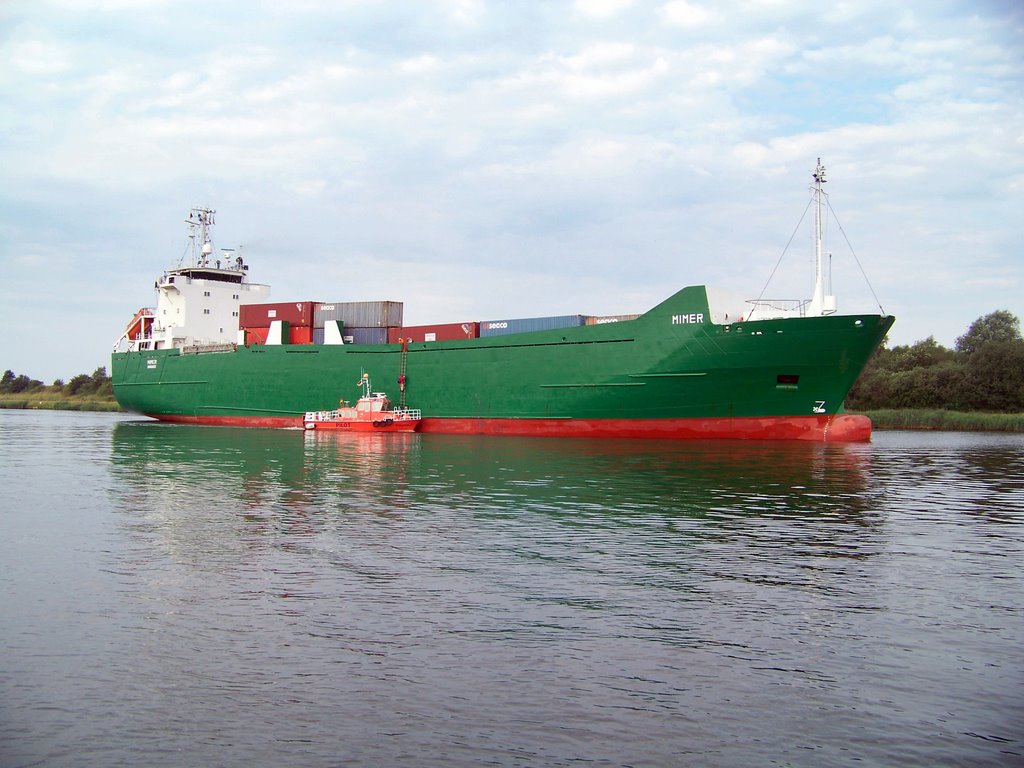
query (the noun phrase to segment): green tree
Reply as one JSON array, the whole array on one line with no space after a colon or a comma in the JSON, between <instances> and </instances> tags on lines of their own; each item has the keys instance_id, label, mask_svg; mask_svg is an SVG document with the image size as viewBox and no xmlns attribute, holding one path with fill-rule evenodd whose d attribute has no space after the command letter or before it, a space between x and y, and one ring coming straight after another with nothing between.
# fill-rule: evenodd
<instances>
[{"instance_id":1,"label":"green tree","mask_svg":"<svg viewBox=\"0 0 1024 768\"><path fill-rule=\"evenodd\" d=\"M112 396L113 392L112 384L112 380L107 374L105 366L101 366L95 370L91 377L92 385L92 391L99 396Z\"/></svg>"},{"instance_id":2,"label":"green tree","mask_svg":"<svg viewBox=\"0 0 1024 768\"><path fill-rule=\"evenodd\" d=\"M896 375L896 383L894 394L899 408L920 408L954 410L962 410L965 406L965 384L966 378L963 365L956 361L948 361L935 365L916 368Z\"/></svg>"},{"instance_id":3,"label":"green tree","mask_svg":"<svg viewBox=\"0 0 1024 768\"><path fill-rule=\"evenodd\" d=\"M955 351L944 348L931 337L908 346L880 347L872 357L847 398L847 407L864 410L890 408L934 408L952 410L980 410L998 412L1024 412L1024 346L1018 318L1006 310L997 310L974 321L965 333L957 339Z\"/></svg>"},{"instance_id":4,"label":"green tree","mask_svg":"<svg viewBox=\"0 0 1024 768\"><path fill-rule=\"evenodd\" d=\"M23 374L15 376L12 371L7 371L0 380L0 392L17 394L38 389L44 386L42 382L31 378Z\"/></svg>"},{"instance_id":5,"label":"green tree","mask_svg":"<svg viewBox=\"0 0 1024 768\"><path fill-rule=\"evenodd\" d=\"M932 336L911 345L904 345L891 348L881 346L872 357L846 399L847 406L852 409L865 410L888 408L957 408L963 400L962 388L964 380L962 365L956 353L938 344Z\"/></svg>"},{"instance_id":6,"label":"green tree","mask_svg":"<svg viewBox=\"0 0 1024 768\"><path fill-rule=\"evenodd\" d=\"M908 371L918 368L928 367L952 361L955 357L955 353L939 344L935 341L934 337L931 336L910 346L897 346L884 355L880 356L879 365L885 369L893 371Z\"/></svg>"},{"instance_id":7,"label":"green tree","mask_svg":"<svg viewBox=\"0 0 1024 768\"><path fill-rule=\"evenodd\" d=\"M990 342L1011 342L1021 340L1020 322L1018 318L1007 310L997 310L974 321L965 333L956 340L955 347L958 352L971 355L978 351L986 344Z\"/></svg>"},{"instance_id":8,"label":"green tree","mask_svg":"<svg viewBox=\"0 0 1024 768\"><path fill-rule=\"evenodd\" d=\"M969 357L966 366L966 378L970 395L970 407L976 410L999 412L1024 412L1024 340L1019 339L1013 340L990 340L979 346Z\"/></svg>"},{"instance_id":9,"label":"green tree","mask_svg":"<svg viewBox=\"0 0 1024 768\"><path fill-rule=\"evenodd\" d=\"M66 394L71 395L87 394L93 391L93 385L92 378L84 374L80 374L71 378L65 386L64 390Z\"/></svg>"}]
</instances>

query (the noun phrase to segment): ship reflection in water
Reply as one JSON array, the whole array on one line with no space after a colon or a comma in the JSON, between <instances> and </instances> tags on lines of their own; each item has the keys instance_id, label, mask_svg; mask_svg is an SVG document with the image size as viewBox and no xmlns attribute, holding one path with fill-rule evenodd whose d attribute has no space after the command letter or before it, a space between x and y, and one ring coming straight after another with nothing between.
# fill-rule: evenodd
<instances>
[{"instance_id":1,"label":"ship reflection in water","mask_svg":"<svg viewBox=\"0 0 1024 768\"><path fill-rule=\"evenodd\" d=\"M338 514L347 512L392 515L413 509L456 510L485 516L515 513L544 514L567 524L632 525L660 518L664 523L678 517L712 519L734 515L855 515L863 511L866 477L870 469L870 448L862 445L769 441L624 441L401 434L357 434L283 430L240 431L236 428L179 426L148 422L120 422L114 431L114 459L129 477L145 480L139 491L154 499L213 498L238 510L276 509Z\"/></svg>"},{"instance_id":2,"label":"ship reflection in water","mask_svg":"<svg viewBox=\"0 0 1024 768\"><path fill-rule=\"evenodd\" d=\"M284 550L315 545L335 552L344 548L368 570L382 539L402 540L410 556L474 559L483 551L503 551L518 557L576 558L583 552L612 547L621 555L645 563L659 551L667 564L677 563L691 547L720 546L741 538L746 556L766 558L757 568L765 574L780 557L779 546L803 546L822 557L862 557L866 551L859 532L879 522L869 508L870 446L792 442L562 440L407 434L380 435L164 425L151 422L123 422L114 429L113 459L125 482L118 487L119 507L148 532L156 525L173 556L197 560L212 547L221 551Z\"/></svg>"}]
</instances>

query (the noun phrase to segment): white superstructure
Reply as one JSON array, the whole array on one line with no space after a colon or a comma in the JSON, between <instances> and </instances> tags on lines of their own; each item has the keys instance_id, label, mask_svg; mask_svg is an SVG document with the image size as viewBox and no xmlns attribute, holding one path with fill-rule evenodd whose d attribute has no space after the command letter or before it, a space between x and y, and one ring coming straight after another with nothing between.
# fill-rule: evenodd
<instances>
[{"instance_id":1,"label":"white superstructure","mask_svg":"<svg viewBox=\"0 0 1024 768\"><path fill-rule=\"evenodd\" d=\"M169 269L154 283L157 294L156 308L141 308L115 344L115 349L154 349L196 347L237 343L239 331L239 309L241 305L265 302L270 294L270 286L247 282L248 266L232 250L222 250L220 258L215 258L209 230L214 223L215 210L194 207L186 221L189 226L190 250L190 264Z\"/></svg>"}]
</instances>

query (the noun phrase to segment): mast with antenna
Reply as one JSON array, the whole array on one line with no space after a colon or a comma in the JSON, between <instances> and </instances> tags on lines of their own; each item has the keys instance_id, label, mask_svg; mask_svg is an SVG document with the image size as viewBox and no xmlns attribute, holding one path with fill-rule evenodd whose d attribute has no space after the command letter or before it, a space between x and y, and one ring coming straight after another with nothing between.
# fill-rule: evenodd
<instances>
[{"instance_id":1,"label":"mast with antenna","mask_svg":"<svg viewBox=\"0 0 1024 768\"><path fill-rule=\"evenodd\" d=\"M208 266L209 259L213 252L213 246L209 232L209 228L215 223L214 218L216 212L212 209L202 208L193 208L185 222L189 225L189 234L191 254L191 266ZM201 244L197 249L197 236Z\"/></svg>"},{"instance_id":2,"label":"mast with antenna","mask_svg":"<svg viewBox=\"0 0 1024 768\"><path fill-rule=\"evenodd\" d=\"M814 316L836 313L836 300L834 295L826 295L825 276L823 257L823 230L824 210L826 201L823 185L827 182L826 169L822 164L819 156L817 166L813 172L815 204L815 283L814 290L807 315Z\"/></svg>"}]
</instances>

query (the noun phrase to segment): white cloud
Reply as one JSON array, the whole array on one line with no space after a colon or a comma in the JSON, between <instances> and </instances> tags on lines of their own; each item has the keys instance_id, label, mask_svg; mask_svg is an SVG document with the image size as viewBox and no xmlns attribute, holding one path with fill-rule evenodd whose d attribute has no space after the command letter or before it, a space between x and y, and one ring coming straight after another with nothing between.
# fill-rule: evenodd
<instances>
[{"instance_id":1,"label":"white cloud","mask_svg":"<svg viewBox=\"0 0 1024 768\"><path fill-rule=\"evenodd\" d=\"M451 19L458 24L472 26L480 23L485 13L486 8L483 0L441 0L441 6L444 8Z\"/></svg>"},{"instance_id":2,"label":"white cloud","mask_svg":"<svg viewBox=\"0 0 1024 768\"><path fill-rule=\"evenodd\" d=\"M415 75L422 74L427 74L437 72L441 67L441 61L439 57L431 54L423 54L412 58L406 59L399 62L399 69L404 73Z\"/></svg>"},{"instance_id":3,"label":"white cloud","mask_svg":"<svg viewBox=\"0 0 1024 768\"><path fill-rule=\"evenodd\" d=\"M667 24L683 27L698 27L706 25L716 20L715 14L702 5L681 0L670 0L661 8L661 14Z\"/></svg>"},{"instance_id":4,"label":"white cloud","mask_svg":"<svg viewBox=\"0 0 1024 768\"><path fill-rule=\"evenodd\" d=\"M72 65L71 56L68 46L44 40L28 39L13 42L9 47L6 56L10 66L30 76L47 75L55 75L68 71Z\"/></svg>"},{"instance_id":5,"label":"white cloud","mask_svg":"<svg viewBox=\"0 0 1024 768\"><path fill-rule=\"evenodd\" d=\"M634 5L634 0L573 0L573 13L579 16L602 20L611 18Z\"/></svg>"},{"instance_id":6,"label":"white cloud","mask_svg":"<svg viewBox=\"0 0 1024 768\"><path fill-rule=\"evenodd\" d=\"M40 5L45 6L57 12L96 13L136 12L161 8L172 4L173 0L41 0Z\"/></svg>"}]
</instances>

